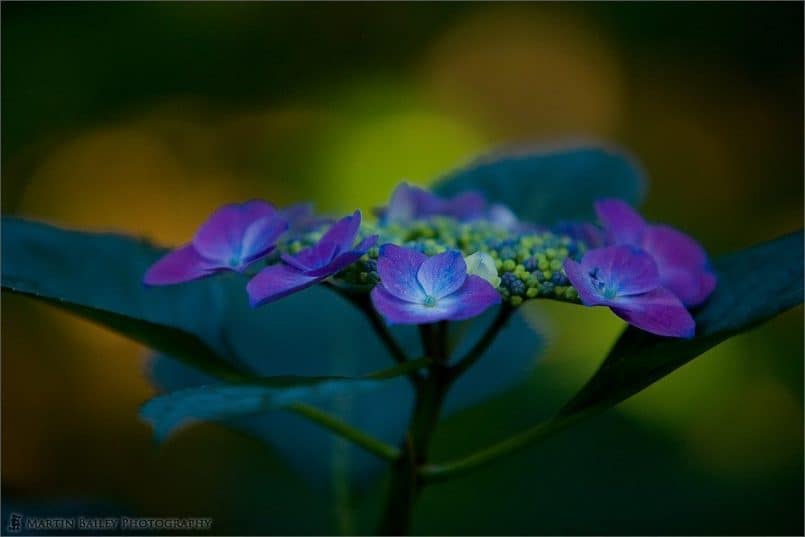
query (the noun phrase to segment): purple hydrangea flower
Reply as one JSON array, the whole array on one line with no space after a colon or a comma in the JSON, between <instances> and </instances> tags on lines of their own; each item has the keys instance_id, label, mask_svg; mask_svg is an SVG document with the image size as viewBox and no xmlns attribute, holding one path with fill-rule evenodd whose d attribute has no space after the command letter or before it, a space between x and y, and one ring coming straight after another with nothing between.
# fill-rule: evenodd
<instances>
[{"instance_id":1,"label":"purple hydrangea flower","mask_svg":"<svg viewBox=\"0 0 805 537\"><path fill-rule=\"evenodd\" d=\"M278 211L281 217L285 219L288 223L288 236L297 236L309 231L313 230L327 223L332 223L332 219L318 215L314 211L312 203L296 203L283 208Z\"/></svg>"},{"instance_id":2,"label":"purple hydrangea flower","mask_svg":"<svg viewBox=\"0 0 805 537\"><path fill-rule=\"evenodd\" d=\"M144 277L144 283L151 286L176 284L205 277L226 270L242 272L251 264L266 256L274 247L278 238L289 226L271 204L260 200L252 200L243 203L229 204L218 208L201 226L190 243L168 253L150 267Z\"/></svg>"},{"instance_id":3,"label":"purple hydrangea flower","mask_svg":"<svg viewBox=\"0 0 805 537\"><path fill-rule=\"evenodd\" d=\"M656 335L686 338L693 337L696 323L678 297L663 286L657 265L651 255L631 246L621 245L594 249L587 252L579 264L568 257L564 263L564 270L583 303L588 306L607 306L617 315L632 325Z\"/></svg>"},{"instance_id":4,"label":"purple hydrangea flower","mask_svg":"<svg viewBox=\"0 0 805 537\"><path fill-rule=\"evenodd\" d=\"M501 302L501 296L489 282L477 276L467 274L467 267L461 253L457 251L448 251L430 258L416 251L391 244L381 246L377 264L377 269L380 281L371 292L371 299L375 308L389 323L410 324L431 323L444 320L463 320L479 315L488 308Z\"/></svg>"},{"instance_id":5,"label":"purple hydrangea flower","mask_svg":"<svg viewBox=\"0 0 805 537\"><path fill-rule=\"evenodd\" d=\"M706 252L694 239L679 231L668 226L648 223L633 209L623 201L614 199L604 199L596 202L595 206L596 212L605 229L609 244L622 244L636 246L650 254L656 263L659 273L662 286L674 293L686 306L695 306L704 302L713 291L716 285L716 276L710 266Z\"/></svg>"},{"instance_id":6,"label":"purple hydrangea flower","mask_svg":"<svg viewBox=\"0 0 805 537\"><path fill-rule=\"evenodd\" d=\"M339 272L357 260L376 244L377 235L368 237L353 247L361 222L360 210L355 213L338 221L328 230L316 244L301 251L295 255L283 254L281 258L282 262L265 268L249 281L246 288L253 307L271 302L311 286Z\"/></svg>"},{"instance_id":7,"label":"purple hydrangea flower","mask_svg":"<svg viewBox=\"0 0 805 537\"><path fill-rule=\"evenodd\" d=\"M404 183L400 183L392 194L391 200L387 206L377 211L379 217L388 222L405 222L416 219L439 215L452 217L460 221L468 221L485 216L487 209L487 203L484 197L476 192L465 192L448 199L442 198L426 190Z\"/></svg>"}]
</instances>

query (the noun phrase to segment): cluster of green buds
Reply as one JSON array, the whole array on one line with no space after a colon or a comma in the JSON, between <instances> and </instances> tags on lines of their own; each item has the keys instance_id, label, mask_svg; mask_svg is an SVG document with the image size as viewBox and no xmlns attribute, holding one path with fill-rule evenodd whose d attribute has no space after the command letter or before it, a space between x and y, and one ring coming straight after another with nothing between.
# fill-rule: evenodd
<instances>
[{"instance_id":1,"label":"cluster of green buds","mask_svg":"<svg viewBox=\"0 0 805 537\"><path fill-rule=\"evenodd\" d=\"M402 223L363 222L357 240L373 235L379 235L378 244L390 243L416 250L431 256L450 250L459 250L465 257L469 272L482 277L496 287L504 300L517 307L529 298L547 298L573 302L578 302L578 295L564 274L563 263L566 258L579 260L588 247L584 242L555 230L534 228L511 231L482 219L465 222L446 216L435 216ZM377 265L378 247L368 250L359 260L336 275L333 280L339 285L368 290L378 282ZM327 226L307 232L277 246L279 251L294 254L318 242Z\"/></svg>"}]
</instances>

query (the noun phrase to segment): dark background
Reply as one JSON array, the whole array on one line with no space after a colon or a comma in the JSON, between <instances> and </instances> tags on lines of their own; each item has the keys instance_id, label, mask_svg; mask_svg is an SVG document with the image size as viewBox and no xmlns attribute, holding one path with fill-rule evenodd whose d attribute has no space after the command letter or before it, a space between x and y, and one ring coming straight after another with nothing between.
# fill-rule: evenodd
<instances>
[{"instance_id":1,"label":"dark background","mask_svg":"<svg viewBox=\"0 0 805 537\"><path fill-rule=\"evenodd\" d=\"M506 143L590 139L620 144L642 161L652 181L644 213L651 219L668 221L699 238L714 256L800 228L803 218L803 7L802 3L526 4L2 3L2 211L74 227L121 230L172 245L185 240L212 209L223 202L260 196L282 204L311 197L321 209L340 212L379 205L401 178L423 184L482 152ZM416 513L414 531L422 533L530 534L543 533L797 534L803 532L803 315L801 307L746 335L731 339L602 417L461 480L428 489ZM135 413L153 391L141 373L147 350L103 329L17 297L2 296L2 487L4 506L31 513L102 512L214 516L218 531L295 533L362 532L372 527L381 488L334 504L314 493L267 448L243 436L209 425L192 428L158 450ZM559 406L595 368L623 325L604 312L548 303L531 314L550 344L532 378L488 404L448 419L436 439L435 458L444 459L511 434Z\"/></svg>"}]
</instances>

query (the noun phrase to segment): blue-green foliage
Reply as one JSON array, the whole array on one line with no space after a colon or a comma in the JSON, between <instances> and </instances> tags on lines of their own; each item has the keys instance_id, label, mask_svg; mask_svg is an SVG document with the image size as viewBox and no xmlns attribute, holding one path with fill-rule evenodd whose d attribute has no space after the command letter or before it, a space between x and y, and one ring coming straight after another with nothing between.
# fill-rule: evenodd
<instances>
[{"instance_id":1,"label":"blue-green foliage","mask_svg":"<svg viewBox=\"0 0 805 537\"><path fill-rule=\"evenodd\" d=\"M142 273L163 252L143 242L118 235L68 231L38 223L6 218L3 222L3 288L52 302L184 360L185 364L161 357L151 369L157 384L168 390L216 382L217 374L251 375L358 376L394 364L362 315L330 290L314 288L257 310L249 308L241 276L228 275L171 287L145 288L141 283ZM355 480L366 479L382 468L382 462L297 416L280 412L269 412L264 415L226 419L227 423L270 442L313 482L326 486L336 463ZM400 443L414 396L405 377L378 382L375 390L363 390L348 397L319 397L316 404L375 436L392 444ZM520 380L538 353L538 339L522 319L515 317L508 329L508 340L518 342L511 350L501 341L457 387L448 402L452 410L476 403ZM394 333L412 358L422 354L415 328L399 327Z\"/></svg>"},{"instance_id":2,"label":"blue-green foliage","mask_svg":"<svg viewBox=\"0 0 805 537\"><path fill-rule=\"evenodd\" d=\"M616 150L592 146L555 150L494 153L482 158L464 168L447 174L436 183L434 192L444 195L453 195L468 190L480 191L491 202L503 203L513 210L520 218L537 224L550 225L569 220L594 220L593 203L596 199L610 197L620 198L634 206L639 205L645 194L645 183L641 169L630 157Z\"/></svg>"}]
</instances>

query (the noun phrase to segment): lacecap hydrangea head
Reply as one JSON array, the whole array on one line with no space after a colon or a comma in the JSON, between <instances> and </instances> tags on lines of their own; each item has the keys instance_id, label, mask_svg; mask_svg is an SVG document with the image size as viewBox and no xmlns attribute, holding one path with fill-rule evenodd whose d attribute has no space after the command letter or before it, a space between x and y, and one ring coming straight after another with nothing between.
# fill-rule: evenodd
<instances>
[{"instance_id":1,"label":"lacecap hydrangea head","mask_svg":"<svg viewBox=\"0 0 805 537\"><path fill-rule=\"evenodd\" d=\"M716 280L704 250L692 238L666 226L648 223L621 200L601 200L594 205L601 223L571 221L549 226L519 220L513 211L500 204L490 204L479 192L465 192L447 199L403 182L395 190L388 205L377 211L377 222L362 221L360 211L336 221L316 215L309 205L301 204L278 211L265 202L255 201L221 207L205 222L191 243L165 256L150 268L144 279L149 285L165 285L208 276L226 270L241 272L258 264L264 267L245 285L252 305L257 307L322 282L353 293L371 293L376 310L392 322L427 322L465 318L501 301L515 307L530 299L545 298L608 307L631 324L656 334L686 337L692 334L686 308L700 304L712 293ZM644 291L634 267L645 267L649 258L657 276L651 278L651 289ZM407 267L407 291L389 279L404 276L393 266ZM653 322L664 315L675 316L678 322L671 328ZM444 270L444 282L429 272L433 266Z\"/></svg>"}]
</instances>

